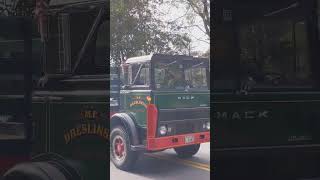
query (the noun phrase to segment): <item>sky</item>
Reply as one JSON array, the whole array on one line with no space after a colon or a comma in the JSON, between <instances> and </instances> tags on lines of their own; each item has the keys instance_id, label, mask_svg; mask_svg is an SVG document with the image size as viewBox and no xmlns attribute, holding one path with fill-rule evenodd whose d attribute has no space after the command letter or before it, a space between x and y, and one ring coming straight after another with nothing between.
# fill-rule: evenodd
<instances>
[{"instance_id":1,"label":"sky","mask_svg":"<svg viewBox=\"0 0 320 180\"><path fill-rule=\"evenodd\" d=\"M202 19L198 16L196 16L195 20L194 25L198 25L203 29L201 30L197 27L191 27L187 29L182 31L188 34L192 40L192 45L193 51L198 51L202 53L206 52L210 47L209 40L207 40L207 35L202 31L204 31ZM185 15L187 11L186 7L182 5L179 7L175 7L171 5L171 6L167 4L163 4L159 7L159 11L163 14L160 18L162 19L166 22L168 22L176 20L180 22L186 22L186 17L182 15ZM178 17L183 17L181 18Z\"/></svg>"}]
</instances>

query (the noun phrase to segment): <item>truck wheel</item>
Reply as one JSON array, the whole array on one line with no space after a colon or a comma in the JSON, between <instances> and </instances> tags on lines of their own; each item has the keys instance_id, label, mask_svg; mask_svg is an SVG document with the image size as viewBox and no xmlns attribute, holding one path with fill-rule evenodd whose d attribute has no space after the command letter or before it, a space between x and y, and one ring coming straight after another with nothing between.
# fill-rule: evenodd
<instances>
[{"instance_id":1,"label":"truck wheel","mask_svg":"<svg viewBox=\"0 0 320 180\"><path fill-rule=\"evenodd\" d=\"M200 144L194 144L196 145L191 145L187 146L174 148L175 152L177 153L178 157L182 158L186 158L191 157L196 154L199 150L200 148Z\"/></svg>"},{"instance_id":2,"label":"truck wheel","mask_svg":"<svg viewBox=\"0 0 320 180\"><path fill-rule=\"evenodd\" d=\"M134 151L131 150L130 145L131 145L129 136L128 134L122 127L118 126L111 131L110 140L110 156L112 161L116 167L122 170L128 171L128 170L132 169L133 166L138 157L138 153Z\"/></svg>"}]
</instances>

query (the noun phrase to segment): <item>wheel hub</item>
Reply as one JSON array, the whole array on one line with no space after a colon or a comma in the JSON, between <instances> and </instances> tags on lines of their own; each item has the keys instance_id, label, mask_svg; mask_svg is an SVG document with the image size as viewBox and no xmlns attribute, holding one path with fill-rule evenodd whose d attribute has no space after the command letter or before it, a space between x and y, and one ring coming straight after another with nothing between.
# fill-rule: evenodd
<instances>
[{"instance_id":1,"label":"wheel hub","mask_svg":"<svg viewBox=\"0 0 320 180\"><path fill-rule=\"evenodd\" d=\"M113 141L113 151L116 159L120 161L124 159L126 155L125 147L125 143L124 139L120 136L116 136Z\"/></svg>"},{"instance_id":2,"label":"wheel hub","mask_svg":"<svg viewBox=\"0 0 320 180\"><path fill-rule=\"evenodd\" d=\"M119 138L117 139L116 140L116 144L115 149L116 147L116 152L117 156L118 156L122 157L123 155L124 150L124 146L123 141Z\"/></svg>"}]
</instances>

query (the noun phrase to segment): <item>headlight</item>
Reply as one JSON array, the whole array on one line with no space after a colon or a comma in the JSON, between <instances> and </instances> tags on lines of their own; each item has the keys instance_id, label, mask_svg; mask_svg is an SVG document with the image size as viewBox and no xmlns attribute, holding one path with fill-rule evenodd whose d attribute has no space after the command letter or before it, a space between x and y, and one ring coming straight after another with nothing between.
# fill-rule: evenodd
<instances>
[{"instance_id":1,"label":"headlight","mask_svg":"<svg viewBox=\"0 0 320 180\"><path fill-rule=\"evenodd\" d=\"M210 130L210 121L206 122L206 129L209 130Z\"/></svg>"},{"instance_id":2,"label":"headlight","mask_svg":"<svg viewBox=\"0 0 320 180\"><path fill-rule=\"evenodd\" d=\"M159 131L160 135L165 135L167 132L167 127L165 125L161 125L159 128Z\"/></svg>"},{"instance_id":3,"label":"headlight","mask_svg":"<svg viewBox=\"0 0 320 180\"><path fill-rule=\"evenodd\" d=\"M204 129L206 129L206 122L203 122L202 127Z\"/></svg>"}]
</instances>

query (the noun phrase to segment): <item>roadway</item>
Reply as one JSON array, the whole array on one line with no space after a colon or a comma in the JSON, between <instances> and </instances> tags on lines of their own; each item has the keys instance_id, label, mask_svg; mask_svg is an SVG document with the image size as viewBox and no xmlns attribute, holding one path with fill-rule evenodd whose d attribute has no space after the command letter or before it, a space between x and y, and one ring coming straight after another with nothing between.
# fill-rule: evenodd
<instances>
[{"instance_id":1,"label":"roadway","mask_svg":"<svg viewBox=\"0 0 320 180\"><path fill-rule=\"evenodd\" d=\"M201 147L199 151L194 157L186 159L178 159L173 149L171 149L161 152L149 154L142 154L138 161L135 168L130 172L122 171L118 169L110 162L110 174L111 180L126 180L130 179L149 180L193 180L197 179L202 180L210 180L210 143L206 143L201 145Z\"/></svg>"}]
</instances>

